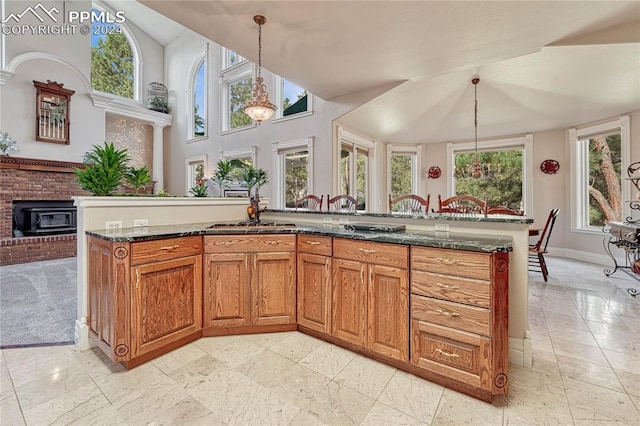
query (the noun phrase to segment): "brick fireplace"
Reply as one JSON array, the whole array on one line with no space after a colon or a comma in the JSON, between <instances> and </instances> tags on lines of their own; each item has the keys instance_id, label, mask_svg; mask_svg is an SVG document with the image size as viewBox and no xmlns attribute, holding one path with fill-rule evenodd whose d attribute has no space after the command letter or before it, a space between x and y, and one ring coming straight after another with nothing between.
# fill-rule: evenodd
<instances>
[{"instance_id":1,"label":"brick fireplace","mask_svg":"<svg viewBox=\"0 0 640 426\"><path fill-rule=\"evenodd\" d=\"M74 169L78 167L83 167L83 163L77 163L25 158L0 156L0 265L5 265L31 262L76 256L76 233L49 235L13 237L13 201L44 200L71 200L72 196L88 195L77 186Z\"/></svg>"}]
</instances>

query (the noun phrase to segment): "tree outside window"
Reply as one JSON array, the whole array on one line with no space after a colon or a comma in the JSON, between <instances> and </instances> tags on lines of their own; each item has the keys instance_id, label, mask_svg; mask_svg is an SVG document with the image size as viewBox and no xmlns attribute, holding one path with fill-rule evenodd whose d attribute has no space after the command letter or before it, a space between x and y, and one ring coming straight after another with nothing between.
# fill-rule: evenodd
<instances>
[{"instance_id":1,"label":"tree outside window","mask_svg":"<svg viewBox=\"0 0 640 426\"><path fill-rule=\"evenodd\" d=\"M456 153L454 158L455 164L455 194L460 195L470 195L489 202L490 206L505 206L516 211L522 211L524 206L523 193L523 148L495 151L482 151L477 154L484 174L479 178L471 177L471 167L475 154L472 152Z\"/></svg>"},{"instance_id":2,"label":"tree outside window","mask_svg":"<svg viewBox=\"0 0 640 426\"><path fill-rule=\"evenodd\" d=\"M393 154L391 157L391 194L392 198L399 197L397 196L413 193L412 187L413 163L413 156L409 154Z\"/></svg>"},{"instance_id":3,"label":"tree outside window","mask_svg":"<svg viewBox=\"0 0 640 426\"><path fill-rule=\"evenodd\" d=\"M281 109L283 118L284 117L308 111L308 94L306 90L285 79L282 79L282 102Z\"/></svg>"},{"instance_id":4,"label":"tree outside window","mask_svg":"<svg viewBox=\"0 0 640 426\"><path fill-rule=\"evenodd\" d=\"M342 194L350 195L357 199L357 210L366 210L367 203L368 183L368 162L369 154L367 149L358 148L350 144L343 144L341 149L339 185Z\"/></svg>"},{"instance_id":5,"label":"tree outside window","mask_svg":"<svg viewBox=\"0 0 640 426\"><path fill-rule=\"evenodd\" d=\"M289 208L295 207L295 201L308 194L308 162L309 154L307 149L285 153L284 157L285 181L285 206Z\"/></svg>"},{"instance_id":6,"label":"tree outside window","mask_svg":"<svg viewBox=\"0 0 640 426\"><path fill-rule=\"evenodd\" d=\"M94 90L100 91L131 99L134 99L134 56L132 48L127 38L118 25L119 32L101 29L110 28L110 24L102 22L92 22L91 72L91 83Z\"/></svg>"},{"instance_id":7,"label":"tree outside window","mask_svg":"<svg viewBox=\"0 0 640 426\"><path fill-rule=\"evenodd\" d=\"M588 204L589 210L588 214L589 226L600 227L610 221L620 221L622 216L621 191L621 172L622 164L621 141L621 135L619 131L611 134L593 136L580 142L588 145L588 182L586 182L588 191Z\"/></svg>"},{"instance_id":8,"label":"tree outside window","mask_svg":"<svg viewBox=\"0 0 640 426\"><path fill-rule=\"evenodd\" d=\"M205 116L206 112L206 107L205 103L206 95L206 84L205 75L206 71L205 60L203 59L196 74L193 86L194 101L194 113L193 117L194 123L194 136L197 137L205 136L206 122Z\"/></svg>"},{"instance_id":9,"label":"tree outside window","mask_svg":"<svg viewBox=\"0 0 640 426\"><path fill-rule=\"evenodd\" d=\"M229 128L232 129L243 127L252 124L252 119L244 113L244 106L252 97L252 89L253 79L249 77L239 81L235 82L229 84Z\"/></svg>"}]
</instances>

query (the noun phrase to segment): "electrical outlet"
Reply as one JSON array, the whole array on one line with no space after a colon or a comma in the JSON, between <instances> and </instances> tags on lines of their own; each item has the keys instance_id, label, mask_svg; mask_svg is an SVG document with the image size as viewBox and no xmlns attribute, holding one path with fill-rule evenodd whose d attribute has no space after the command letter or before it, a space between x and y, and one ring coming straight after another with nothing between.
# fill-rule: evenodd
<instances>
[{"instance_id":1,"label":"electrical outlet","mask_svg":"<svg viewBox=\"0 0 640 426\"><path fill-rule=\"evenodd\" d=\"M332 219L329 215L328 217L323 217L323 223L326 224L332 224Z\"/></svg>"},{"instance_id":2,"label":"electrical outlet","mask_svg":"<svg viewBox=\"0 0 640 426\"><path fill-rule=\"evenodd\" d=\"M105 224L105 229L108 231L112 231L112 232L116 231L120 231L122 228L122 221L107 221Z\"/></svg>"},{"instance_id":3,"label":"electrical outlet","mask_svg":"<svg viewBox=\"0 0 640 426\"><path fill-rule=\"evenodd\" d=\"M444 224L436 223L435 226L435 231L438 232L448 232L449 230L449 226L448 224Z\"/></svg>"},{"instance_id":4,"label":"electrical outlet","mask_svg":"<svg viewBox=\"0 0 640 426\"><path fill-rule=\"evenodd\" d=\"M144 227L148 226L148 219L137 219L133 221L133 227L135 228L140 227Z\"/></svg>"}]
</instances>

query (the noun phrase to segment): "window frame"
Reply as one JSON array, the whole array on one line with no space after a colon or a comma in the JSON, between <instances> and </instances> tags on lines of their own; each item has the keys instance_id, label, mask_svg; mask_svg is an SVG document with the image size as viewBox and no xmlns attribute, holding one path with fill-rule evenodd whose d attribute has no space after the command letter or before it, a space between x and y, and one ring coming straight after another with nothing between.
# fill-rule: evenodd
<instances>
[{"instance_id":1,"label":"window frame","mask_svg":"<svg viewBox=\"0 0 640 426\"><path fill-rule=\"evenodd\" d=\"M191 188L191 182L195 182L195 167L200 164L203 164L203 177L206 181L208 175L208 171L207 154L201 154L203 155L193 156L185 158L185 184L186 188L185 192L186 196L192 196L189 192Z\"/></svg>"},{"instance_id":2,"label":"window frame","mask_svg":"<svg viewBox=\"0 0 640 426\"><path fill-rule=\"evenodd\" d=\"M108 97L109 96L131 102L135 102L142 105L143 99L143 79L142 75L143 61L141 48L137 40L133 35L132 31L128 27L125 21L118 24L129 43L131 50L132 48L134 67L133 76L134 80L133 85L133 98L128 98L118 95L93 89L93 84L91 87L93 93L101 94ZM101 1L93 0L91 7L105 12L109 12L112 16L115 15L115 10ZM91 84L91 72L88 77Z\"/></svg>"},{"instance_id":3,"label":"window frame","mask_svg":"<svg viewBox=\"0 0 640 426\"><path fill-rule=\"evenodd\" d=\"M236 52L221 45L221 73L229 71L244 64L249 63L248 59L240 55ZM235 52L242 59L235 64L231 65L229 63L229 55L231 51Z\"/></svg>"},{"instance_id":4,"label":"window frame","mask_svg":"<svg viewBox=\"0 0 640 426\"><path fill-rule=\"evenodd\" d=\"M230 95L229 97L230 86L249 77L252 79L252 87L255 82L256 74L256 68L254 64L248 61L242 61L242 62L227 69L221 70L220 75L221 102L220 119L220 135L228 134L256 127L256 122L254 121L247 125L235 128L230 128Z\"/></svg>"},{"instance_id":5,"label":"window frame","mask_svg":"<svg viewBox=\"0 0 640 426\"><path fill-rule=\"evenodd\" d=\"M284 99L284 84L286 80L294 84L296 84L280 76L276 75L275 78L275 97L274 97L277 108L274 119L271 122L277 123L303 117L309 116L313 114L313 96L307 89L307 110L302 112L286 116L283 115L284 111L283 105Z\"/></svg>"},{"instance_id":6,"label":"window frame","mask_svg":"<svg viewBox=\"0 0 640 426\"><path fill-rule=\"evenodd\" d=\"M307 168L307 194L314 194L314 156L315 136L310 136L306 138L283 142L276 141L272 143L273 161L273 204L275 208L286 209L285 183L285 172L286 168L285 161L286 154L295 151L306 149L308 153Z\"/></svg>"},{"instance_id":7,"label":"window frame","mask_svg":"<svg viewBox=\"0 0 640 426\"><path fill-rule=\"evenodd\" d=\"M628 201L632 199L630 185L624 185L624 172L630 164L631 147L630 138L630 117L626 115L598 124L585 126L578 128L571 128L566 131L570 147L570 166L575 172L570 175L571 201L571 215L570 232L602 235L602 226L590 226L588 217L589 213L588 205L589 197L586 183L589 172L587 163L589 156L587 143L580 143L587 138L609 132L620 131L621 147L621 172L622 176L621 193L622 209L621 218L629 217L631 213Z\"/></svg>"},{"instance_id":8,"label":"window frame","mask_svg":"<svg viewBox=\"0 0 640 426\"><path fill-rule=\"evenodd\" d=\"M377 204L377 200L375 196L378 193L376 180L372 177L376 175L376 153L377 142L356 134L342 127L338 127L337 134L337 143L334 147L334 162L337 172L334 178L332 196L341 195L340 182L340 177L341 169L340 165L341 159L341 152L343 144L351 145L354 153L354 166L355 164L358 149L367 150L367 175L365 180L366 190L365 189L366 210L356 210L362 212L367 212L376 211L371 207ZM356 178L356 167L352 167L349 179L351 191L350 195L357 199Z\"/></svg>"},{"instance_id":9,"label":"window frame","mask_svg":"<svg viewBox=\"0 0 640 426\"><path fill-rule=\"evenodd\" d=\"M411 193L418 195L425 198L427 197L423 195L424 187L422 177L422 145L405 145L387 144L387 161L386 165L387 181L387 194L392 194L392 166L391 162L392 156L396 154L403 155L409 155L412 157L411 162L412 166L411 187ZM402 196L406 194L398 194Z\"/></svg>"},{"instance_id":10,"label":"window frame","mask_svg":"<svg viewBox=\"0 0 640 426\"><path fill-rule=\"evenodd\" d=\"M478 151L483 151L502 150L510 148L523 147L523 185L522 189L525 215L532 217L533 208L533 134L527 134L522 136L498 139L494 139L482 141L481 147ZM447 160L449 173L447 173L447 197L455 195L455 179L453 171L455 167L455 154L462 153L474 152L475 143L471 141L467 142L459 143L447 142Z\"/></svg>"},{"instance_id":11,"label":"window frame","mask_svg":"<svg viewBox=\"0 0 640 426\"><path fill-rule=\"evenodd\" d=\"M209 85L208 70L209 56L208 54L209 46L208 42L195 59L189 75L187 90L187 143L195 142L204 139L208 139L209 135L208 128L208 101L209 97L208 92ZM195 86L197 79L200 66L204 66L204 98L203 102L204 106L203 116L205 121L204 126L204 135L200 136L195 136Z\"/></svg>"}]
</instances>

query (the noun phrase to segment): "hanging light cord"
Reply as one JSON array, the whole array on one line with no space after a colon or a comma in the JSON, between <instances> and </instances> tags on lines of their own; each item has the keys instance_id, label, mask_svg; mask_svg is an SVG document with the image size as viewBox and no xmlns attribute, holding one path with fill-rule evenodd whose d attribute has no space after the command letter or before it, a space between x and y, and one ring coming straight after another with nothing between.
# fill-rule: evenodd
<instances>
[{"instance_id":1,"label":"hanging light cord","mask_svg":"<svg viewBox=\"0 0 640 426\"><path fill-rule=\"evenodd\" d=\"M259 50L258 55L258 77L262 76L261 75L261 30L262 24L259 24L259 29L258 46Z\"/></svg>"},{"instance_id":2,"label":"hanging light cord","mask_svg":"<svg viewBox=\"0 0 640 426\"><path fill-rule=\"evenodd\" d=\"M474 138L475 142L475 152L477 156L477 132L478 122L477 118L478 112L477 89L477 84L479 81L479 79L475 79L473 80L474 88L474 101L475 99L474 108L474 124L475 134Z\"/></svg>"}]
</instances>

